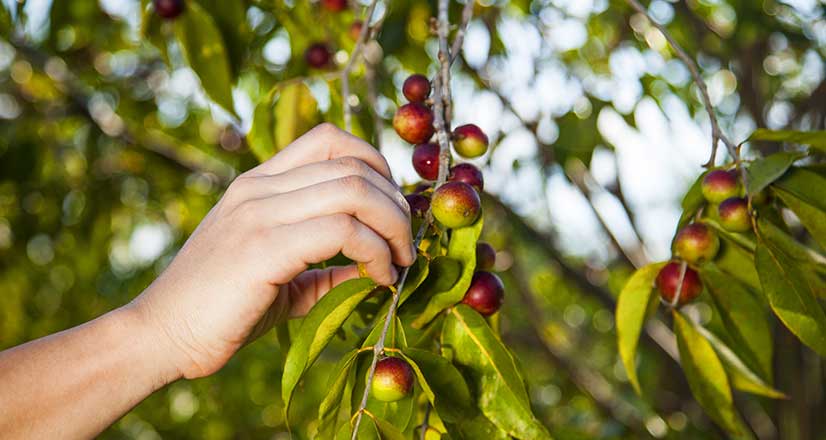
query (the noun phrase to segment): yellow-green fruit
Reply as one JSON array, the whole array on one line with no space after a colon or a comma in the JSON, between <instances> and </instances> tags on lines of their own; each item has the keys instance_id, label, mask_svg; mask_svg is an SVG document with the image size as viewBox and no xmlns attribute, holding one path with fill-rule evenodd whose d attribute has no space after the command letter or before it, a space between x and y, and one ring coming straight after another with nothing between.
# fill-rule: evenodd
<instances>
[{"instance_id":1,"label":"yellow-green fruit","mask_svg":"<svg viewBox=\"0 0 826 440\"><path fill-rule=\"evenodd\" d=\"M488 150L488 138L482 130L474 124L467 124L455 128L453 132L453 138L454 148L460 156L468 158L473 158L481 156Z\"/></svg>"},{"instance_id":2,"label":"yellow-green fruit","mask_svg":"<svg viewBox=\"0 0 826 440\"><path fill-rule=\"evenodd\" d=\"M395 357L387 357L379 361L376 365L375 374L371 386L372 395L375 399L386 402L394 402L400 400L409 394L412 389L414 378L414 373L411 367L405 360Z\"/></svg>"},{"instance_id":3,"label":"yellow-green fruit","mask_svg":"<svg viewBox=\"0 0 826 440\"><path fill-rule=\"evenodd\" d=\"M431 210L435 218L443 225L448 228L459 228L468 226L474 223L480 215L481 209L481 202L478 193L469 185L463 182L448 182L439 187L434 193L431 200Z\"/></svg>"},{"instance_id":4,"label":"yellow-green fruit","mask_svg":"<svg viewBox=\"0 0 826 440\"><path fill-rule=\"evenodd\" d=\"M746 199L734 197L724 200L718 207L718 212L720 223L727 231L738 232L744 232L751 229L751 219L748 210L748 204Z\"/></svg>"},{"instance_id":5,"label":"yellow-green fruit","mask_svg":"<svg viewBox=\"0 0 826 440\"><path fill-rule=\"evenodd\" d=\"M706 225L701 223L693 223L680 230L675 240L675 251L676 255L691 264L696 264L711 260L716 256L719 250L720 243L717 234Z\"/></svg>"}]
</instances>

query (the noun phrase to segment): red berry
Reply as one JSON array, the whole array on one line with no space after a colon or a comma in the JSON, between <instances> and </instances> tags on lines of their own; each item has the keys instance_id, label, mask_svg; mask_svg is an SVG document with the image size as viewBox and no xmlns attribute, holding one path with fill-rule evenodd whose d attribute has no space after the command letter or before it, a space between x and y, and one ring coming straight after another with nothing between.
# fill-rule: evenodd
<instances>
[{"instance_id":1,"label":"red berry","mask_svg":"<svg viewBox=\"0 0 826 440\"><path fill-rule=\"evenodd\" d=\"M440 148L438 144L434 143L423 143L425 144L420 144L415 147L412 156L412 163L415 170L423 179L430 180L436 180L438 176L439 166L439 158Z\"/></svg>"},{"instance_id":2,"label":"red berry","mask_svg":"<svg viewBox=\"0 0 826 440\"><path fill-rule=\"evenodd\" d=\"M491 245L485 242L478 242L476 246L476 268L480 270L490 270L494 267L496 259L496 251Z\"/></svg>"},{"instance_id":3,"label":"red berry","mask_svg":"<svg viewBox=\"0 0 826 440\"><path fill-rule=\"evenodd\" d=\"M411 211L412 215L420 218L424 216L430 207L430 200L426 197L420 194L410 194L405 196Z\"/></svg>"},{"instance_id":4,"label":"red berry","mask_svg":"<svg viewBox=\"0 0 826 440\"><path fill-rule=\"evenodd\" d=\"M410 143L414 144L418 144L426 142L430 139L434 132L433 122L434 118L433 111L421 103L412 102L400 107L394 116L393 123L394 128L401 138Z\"/></svg>"},{"instance_id":5,"label":"red berry","mask_svg":"<svg viewBox=\"0 0 826 440\"><path fill-rule=\"evenodd\" d=\"M375 399L386 402L392 402L400 400L405 397L411 392L414 381L414 372L408 363L403 359L396 357L388 357L378 361L376 365L374 377L371 386L372 394Z\"/></svg>"},{"instance_id":6,"label":"red berry","mask_svg":"<svg viewBox=\"0 0 826 440\"><path fill-rule=\"evenodd\" d=\"M746 199L737 197L733 197L725 200L718 205L718 212L720 223L726 230L734 232L744 232L751 229L751 221L748 209L748 203Z\"/></svg>"},{"instance_id":7,"label":"red berry","mask_svg":"<svg viewBox=\"0 0 826 440\"><path fill-rule=\"evenodd\" d=\"M680 279L681 263L677 262L670 262L662 268L657 277L655 283L662 298L669 303L673 301L676 295ZM679 301L680 305L686 304L698 296L703 291L703 285L697 272L687 266L683 281Z\"/></svg>"},{"instance_id":8,"label":"red berry","mask_svg":"<svg viewBox=\"0 0 826 440\"><path fill-rule=\"evenodd\" d=\"M474 274L470 285L462 301L463 302L484 316L488 316L499 310L504 300L504 286L500 278L496 275L492 273L484 271L477 271Z\"/></svg>"},{"instance_id":9,"label":"red berry","mask_svg":"<svg viewBox=\"0 0 826 440\"><path fill-rule=\"evenodd\" d=\"M363 22L360 20L355 20L351 25L349 30L349 34L352 40L357 41L360 37L363 26Z\"/></svg>"},{"instance_id":10,"label":"red berry","mask_svg":"<svg viewBox=\"0 0 826 440\"><path fill-rule=\"evenodd\" d=\"M694 223L685 227L679 231L675 239L675 250L677 256L692 264L700 263L706 261L712 260L718 253L720 244L717 234L706 225L701 223Z\"/></svg>"},{"instance_id":11,"label":"red berry","mask_svg":"<svg viewBox=\"0 0 826 440\"><path fill-rule=\"evenodd\" d=\"M403 84L402 90L405 97L411 102L422 102L426 100L430 94L431 90L431 86L428 78L420 74L415 74L408 77Z\"/></svg>"},{"instance_id":12,"label":"red berry","mask_svg":"<svg viewBox=\"0 0 826 440\"><path fill-rule=\"evenodd\" d=\"M331 61L332 55L331 51L327 45L323 43L313 43L305 50L305 59L308 65L317 69L321 69L327 67Z\"/></svg>"},{"instance_id":13,"label":"red berry","mask_svg":"<svg viewBox=\"0 0 826 440\"><path fill-rule=\"evenodd\" d=\"M477 167L469 163L462 163L454 166L450 169L450 173L448 179L450 181L457 181L466 183L470 185L480 192L483 190L484 184L483 174Z\"/></svg>"},{"instance_id":14,"label":"red berry","mask_svg":"<svg viewBox=\"0 0 826 440\"><path fill-rule=\"evenodd\" d=\"M184 0L153 0L153 4L156 14L165 19L173 19L179 16L185 8Z\"/></svg>"},{"instance_id":15,"label":"red berry","mask_svg":"<svg viewBox=\"0 0 826 440\"><path fill-rule=\"evenodd\" d=\"M725 171L727 170L715 170L708 173L703 179L701 189L704 196L709 202L718 203L728 198L738 196L739 190L738 177L735 170Z\"/></svg>"},{"instance_id":16,"label":"red berry","mask_svg":"<svg viewBox=\"0 0 826 440\"><path fill-rule=\"evenodd\" d=\"M462 156L468 158L473 158L481 156L487 151L488 145L488 138L482 130L474 124L467 124L455 128L453 132L454 147L457 153Z\"/></svg>"},{"instance_id":17,"label":"red berry","mask_svg":"<svg viewBox=\"0 0 826 440\"><path fill-rule=\"evenodd\" d=\"M321 5L326 9L333 12L340 12L347 8L347 0L322 0Z\"/></svg>"},{"instance_id":18,"label":"red berry","mask_svg":"<svg viewBox=\"0 0 826 440\"><path fill-rule=\"evenodd\" d=\"M433 215L436 219L447 228L459 228L468 226L474 223L478 218L481 212L481 202L477 192L471 186L461 182L447 182L434 191L431 202Z\"/></svg>"}]
</instances>

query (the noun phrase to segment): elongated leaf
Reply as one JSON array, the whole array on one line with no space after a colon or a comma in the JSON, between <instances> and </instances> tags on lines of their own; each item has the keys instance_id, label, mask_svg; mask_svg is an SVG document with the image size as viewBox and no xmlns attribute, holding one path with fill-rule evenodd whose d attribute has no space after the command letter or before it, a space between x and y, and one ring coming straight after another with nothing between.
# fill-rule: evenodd
<instances>
[{"instance_id":1,"label":"elongated leaf","mask_svg":"<svg viewBox=\"0 0 826 440\"><path fill-rule=\"evenodd\" d=\"M269 159L276 153L274 136L275 128L273 98L275 90L264 96L254 109L252 125L246 138L250 149L260 163Z\"/></svg>"},{"instance_id":2,"label":"elongated leaf","mask_svg":"<svg viewBox=\"0 0 826 440\"><path fill-rule=\"evenodd\" d=\"M779 188L775 188L775 194L782 200L784 204L796 214L800 221L814 239L821 247L826 248L826 212L816 207L809 204L792 194Z\"/></svg>"},{"instance_id":3,"label":"elongated leaf","mask_svg":"<svg viewBox=\"0 0 826 440\"><path fill-rule=\"evenodd\" d=\"M317 302L306 316L287 354L282 381L282 399L288 407L295 388L305 371L316 359L323 349L356 307L366 296L376 288L376 284L371 279L361 278L346 281L332 289Z\"/></svg>"},{"instance_id":4,"label":"elongated leaf","mask_svg":"<svg viewBox=\"0 0 826 440\"><path fill-rule=\"evenodd\" d=\"M826 316L816 298L816 293L809 281L799 266L768 237L763 236L761 230L761 240L755 253L755 262L765 294L774 312L787 328L805 344L823 356L826 356Z\"/></svg>"},{"instance_id":5,"label":"elongated leaf","mask_svg":"<svg viewBox=\"0 0 826 440\"><path fill-rule=\"evenodd\" d=\"M715 350L722 361L731 381L732 386L737 389L754 394L760 395L771 398L780 399L788 397L781 392L775 389L768 383L759 377L753 370L749 368L739 356L727 345L719 338L711 332L700 325L696 325L695 328L702 336L706 338Z\"/></svg>"},{"instance_id":6,"label":"elongated leaf","mask_svg":"<svg viewBox=\"0 0 826 440\"><path fill-rule=\"evenodd\" d=\"M359 354L359 350L352 350L343 357L333 369L333 373L330 377L330 381L327 392L319 407L318 416L319 426L318 435L322 438L330 438L335 434L336 424L339 417L339 408L341 403L350 400L345 396L343 396L348 380L352 377L353 365Z\"/></svg>"},{"instance_id":7,"label":"elongated leaf","mask_svg":"<svg viewBox=\"0 0 826 440\"><path fill-rule=\"evenodd\" d=\"M678 230L688 224L699 208L705 204L705 199L702 193L702 182L707 172L704 172L699 176L691 186L685 195L681 203L682 211L681 217L678 223Z\"/></svg>"},{"instance_id":8,"label":"elongated leaf","mask_svg":"<svg viewBox=\"0 0 826 440\"><path fill-rule=\"evenodd\" d=\"M641 390L636 371L636 352L640 335L645 321L647 312L652 301L657 301L657 296L654 292L654 280L665 263L658 263L648 265L636 271L631 277L619 295L616 310L616 319L619 353L630 382L637 393L641 394Z\"/></svg>"},{"instance_id":9,"label":"elongated leaf","mask_svg":"<svg viewBox=\"0 0 826 440\"><path fill-rule=\"evenodd\" d=\"M429 275L430 267L430 261L424 256L419 256L414 264L410 269L404 288L400 295L398 307L401 307L407 300L422 284Z\"/></svg>"},{"instance_id":10,"label":"elongated leaf","mask_svg":"<svg viewBox=\"0 0 826 440\"><path fill-rule=\"evenodd\" d=\"M409 348L402 351L403 356L407 359L417 376L419 384L442 420L450 422L455 422L463 419L472 418L477 412L473 407L469 389L464 379L456 368L446 359L429 351L413 348Z\"/></svg>"},{"instance_id":11,"label":"elongated leaf","mask_svg":"<svg viewBox=\"0 0 826 440\"><path fill-rule=\"evenodd\" d=\"M214 20L201 6L194 2L187 2L187 12L182 14L174 22L175 35L184 57L188 64L199 76L203 89L212 100L230 113L234 112L232 93L231 71L226 49L219 30Z\"/></svg>"},{"instance_id":12,"label":"elongated leaf","mask_svg":"<svg viewBox=\"0 0 826 440\"><path fill-rule=\"evenodd\" d=\"M826 177L813 170L805 168L793 168L773 185L774 187L790 193L800 199L804 202L821 210L826 210Z\"/></svg>"},{"instance_id":13,"label":"elongated leaf","mask_svg":"<svg viewBox=\"0 0 826 440\"><path fill-rule=\"evenodd\" d=\"M377 419L372 419L375 424L380 436L381 440L407 440L401 430L400 430L395 426L387 421L380 418L375 418Z\"/></svg>"},{"instance_id":14,"label":"elongated leaf","mask_svg":"<svg viewBox=\"0 0 826 440\"><path fill-rule=\"evenodd\" d=\"M421 328L430 321L439 313L452 305L461 301L469 286L476 266L476 244L481 233L483 225L483 218L481 217L472 225L464 228L454 229L450 238L447 253L447 257L457 260L462 264L462 271L458 280L450 289L433 294L425 309L412 323L413 328Z\"/></svg>"},{"instance_id":15,"label":"elongated leaf","mask_svg":"<svg viewBox=\"0 0 826 440\"><path fill-rule=\"evenodd\" d=\"M283 86L275 105L275 129L274 136L276 153L281 150L293 141L308 131L319 122L319 115L316 101L307 85L301 82Z\"/></svg>"},{"instance_id":16,"label":"elongated leaf","mask_svg":"<svg viewBox=\"0 0 826 440\"><path fill-rule=\"evenodd\" d=\"M758 275L754 266L753 251L749 251L723 237L721 241L721 246L720 251L715 259L714 263L721 271L745 284L754 290L759 291L761 287Z\"/></svg>"},{"instance_id":17,"label":"elongated leaf","mask_svg":"<svg viewBox=\"0 0 826 440\"><path fill-rule=\"evenodd\" d=\"M789 233L772 223L763 218L758 218L758 225L759 236L765 240L770 242L787 257L798 263L812 266L814 270L823 271L826 264L826 257L807 247L796 241Z\"/></svg>"},{"instance_id":18,"label":"elongated leaf","mask_svg":"<svg viewBox=\"0 0 826 440\"><path fill-rule=\"evenodd\" d=\"M756 130L749 138L750 140L784 142L807 145L822 151L826 151L826 131L813 131L773 130L762 128Z\"/></svg>"},{"instance_id":19,"label":"elongated leaf","mask_svg":"<svg viewBox=\"0 0 826 440\"><path fill-rule=\"evenodd\" d=\"M738 356L761 378L766 381L770 381L773 376L772 371L772 362L773 346L771 333L766 317L765 308L746 287L731 277L720 272L713 264L709 263L702 268L700 274L704 284L711 296L717 311L720 315L727 332L737 346L745 351Z\"/></svg>"},{"instance_id":20,"label":"elongated leaf","mask_svg":"<svg viewBox=\"0 0 826 440\"><path fill-rule=\"evenodd\" d=\"M747 168L748 180L748 194L753 195L758 193L770 184L781 177L791 166L794 162L804 156L805 154L793 152L779 152L755 161Z\"/></svg>"},{"instance_id":21,"label":"elongated leaf","mask_svg":"<svg viewBox=\"0 0 826 440\"><path fill-rule=\"evenodd\" d=\"M451 440L477 440L481 439L492 440L510 440L511 438L507 433L496 426L482 414L478 413L473 419L462 419L454 423L446 422L444 423Z\"/></svg>"},{"instance_id":22,"label":"elongated leaf","mask_svg":"<svg viewBox=\"0 0 826 440\"><path fill-rule=\"evenodd\" d=\"M203 9L210 14L219 29L227 51L233 78L237 77L244 60L244 56L250 41L250 30L246 18L245 2L241 1L211 0L197 0Z\"/></svg>"},{"instance_id":23,"label":"elongated leaf","mask_svg":"<svg viewBox=\"0 0 826 440\"><path fill-rule=\"evenodd\" d=\"M699 333L691 322L679 312L675 310L673 314L676 337L680 354L680 361L693 394L708 416L722 427L731 433L739 433L741 429L741 423L735 411L729 381L722 363L711 344Z\"/></svg>"},{"instance_id":24,"label":"elongated leaf","mask_svg":"<svg viewBox=\"0 0 826 440\"><path fill-rule=\"evenodd\" d=\"M550 435L543 425L533 415L523 379L520 375L511 355L492 331L482 316L464 304L460 304L450 309L443 328L442 339L443 345L453 351L453 362L468 371L477 394L479 407L488 419L511 436L521 439L549 439Z\"/></svg>"}]
</instances>

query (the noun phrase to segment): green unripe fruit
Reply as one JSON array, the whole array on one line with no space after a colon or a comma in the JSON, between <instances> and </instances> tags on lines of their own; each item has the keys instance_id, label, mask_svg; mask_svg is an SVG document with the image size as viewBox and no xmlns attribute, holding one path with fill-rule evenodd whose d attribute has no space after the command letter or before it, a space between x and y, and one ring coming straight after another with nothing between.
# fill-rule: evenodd
<instances>
[{"instance_id":1,"label":"green unripe fruit","mask_svg":"<svg viewBox=\"0 0 826 440\"><path fill-rule=\"evenodd\" d=\"M376 399L385 402L394 402L400 400L406 396L411 392L414 380L414 372L408 363L403 359L396 357L387 357L379 361L376 365L375 374L371 386L372 396Z\"/></svg>"},{"instance_id":2,"label":"green unripe fruit","mask_svg":"<svg viewBox=\"0 0 826 440\"><path fill-rule=\"evenodd\" d=\"M727 231L736 232L744 232L751 229L751 221L748 209L748 204L746 199L734 197L724 200L718 207L718 212L720 223Z\"/></svg>"},{"instance_id":3,"label":"green unripe fruit","mask_svg":"<svg viewBox=\"0 0 826 440\"><path fill-rule=\"evenodd\" d=\"M728 198L739 196L739 184L736 172L735 170L725 171L727 170L715 170L708 173L703 179L701 187L702 193L705 199L712 203L719 203Z\"/></svg>"},{"instance_id":4,"label":"green unripe fruit","mask_svg":"<svg viewBox=\"0 0 826 440\"><path fill-rule=\"evenodd\" d=\"M434 193L431 200L431 210L435 218L443 225L448 228L459 228L468 226L474 223L478 218L481 212L481 202L478 193L469 185L463 182L448 182L439 187Z\"/></svg>"},{"instance_id":5,"label":"green unripe fruit","mask_svg":"<svg viewBox=\"0 0 826 440\"><path fill-rule=\"evenodd\" d=\"M687 226L680 230L675 239L675 254L691 264L696 264L711 260L716 256L719 250L720 243L717 234L707 226L701 223L695 223Z\"/></svg>"},{"instance_id":6,"label":"green unripe fruit","mask_svg":"<svg viewBox=\"0 0 826 440\"><path fill-rule=\"evenodd\" d=\"M468 158L473 158L481 156L488 150L488 138L482 130L474 124L467 124L455 128L453 132L453 138L454 148L460 156Z\"/></svg>"}]
</instances>

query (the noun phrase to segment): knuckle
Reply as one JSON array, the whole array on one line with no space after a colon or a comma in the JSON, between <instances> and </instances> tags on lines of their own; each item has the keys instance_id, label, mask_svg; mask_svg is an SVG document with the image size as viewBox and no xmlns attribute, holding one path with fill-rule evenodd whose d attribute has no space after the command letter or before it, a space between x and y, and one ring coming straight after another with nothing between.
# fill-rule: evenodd
<instances>
[{"instance_id":1,"label":"knuckle","mask_svg":"<svg viewBox=\"0 0 826 440\"><path fill-rule=\"evenodd\" d=\"M334 227L341 231L343 235L350 236L356 233L358 229L356 220L352 216L345 214L340 214L332 215L332 220Z\"/></svg>"},{"instance_id":2,"label":"knuckle","mask_svg":"<svg viewBox=\"0 0 826 440\"><path fill-rule=\"evenodd\" d=\"M312 131L316 133L323 136L330 136L334 135L340 131L338 127L333 124L329 122L323 122L315 127Z\"/></svg>"},{"instance_id":3,"label":"knuckle","mask_svg":"<svg viewBox=\"0 0 826 440\"><path fill-rule=\"evenodd\" d=\"M251 201L245 201L238 204L234 211L234 215L239 222L249 225L252 224L256 224L260 219L258 203Z\"/></svg>"},{"instance_id":4,"label":"knuckle","mask_svg":"<svg viewBox=\"0 0 826 440\"><path fill-rule=\"evenodd\" d=\"M336 159L337 164L345 175L365 175L367 171L366 166L362 161L354 157L350 156L347 156Z\"/></svg>"},{"instance_id":5,"label":"knuckle","mask_svg":"<svg viewBox=\"0 0 826 440\"><path fill-rule=\"evenodd\" d=\"M367 179L359 175L351 175L340 179L340 183L346 193L354 197L361 198L367 196L371 191L371 185Z\"/></svg>"}]
</instances>

